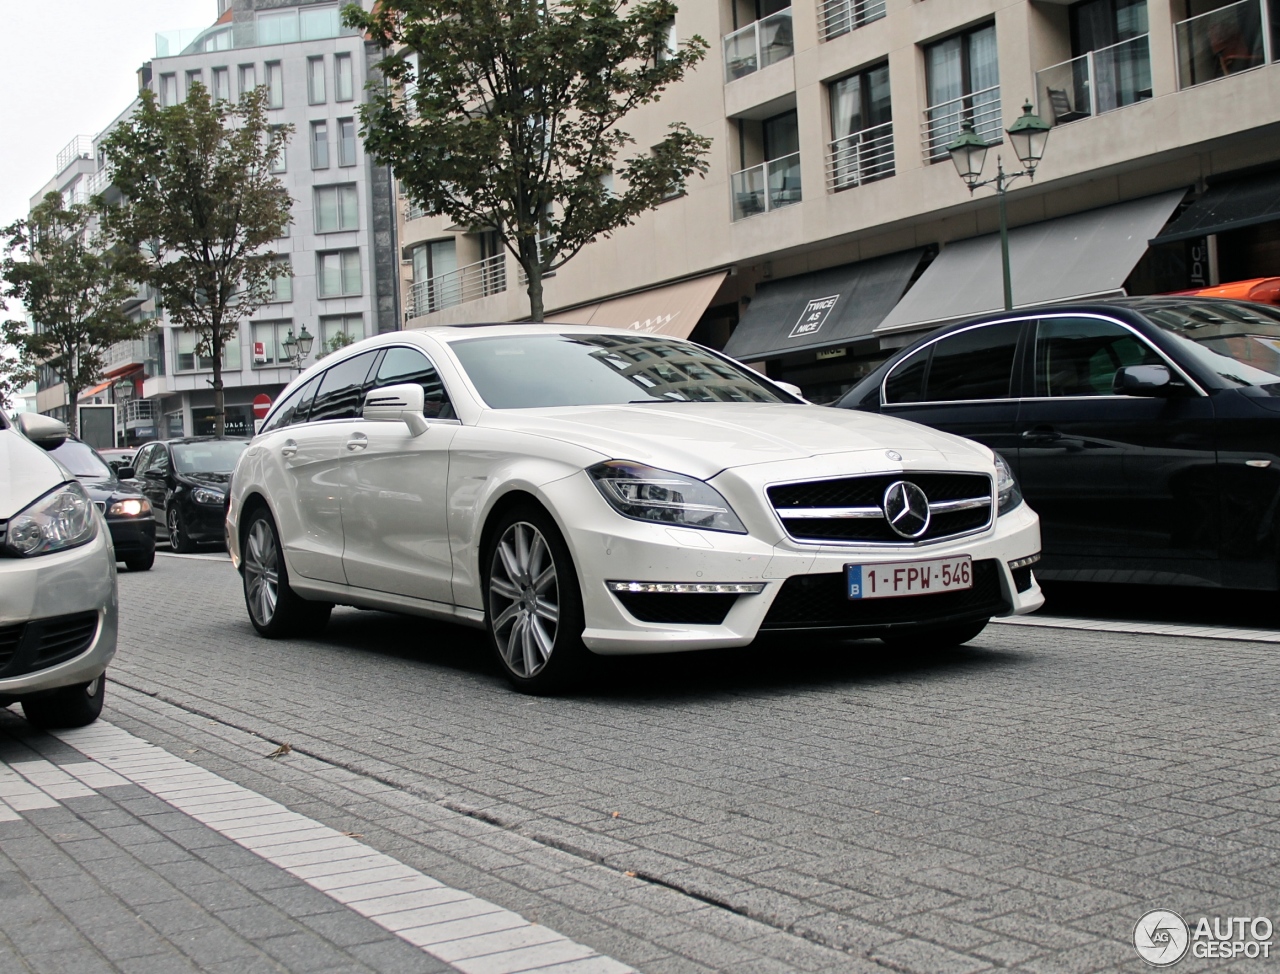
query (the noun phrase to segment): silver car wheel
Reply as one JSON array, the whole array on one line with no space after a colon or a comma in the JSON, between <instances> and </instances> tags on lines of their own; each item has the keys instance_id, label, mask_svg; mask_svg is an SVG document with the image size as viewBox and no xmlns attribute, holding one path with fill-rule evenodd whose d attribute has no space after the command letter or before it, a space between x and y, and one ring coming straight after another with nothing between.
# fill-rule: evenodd
<instances>
[{"instance_id":1,"label":"silver car wheel","mask_svg":"<svg viewBox=\"0 0 1280 974\"><path fill-rule=\"evenodd\" d=\"M279 596L278 550L273 530L265 519L258 519L252 526L246 539L244 558L244 574L247 602L255 621L262 626L270 625L275 615Z\"/></svg>"},{"instance_id":2,"label":"silver car wheel","mask_svg":"<svg viewBox=\"0 0 1280 974\"><path fill-rule=\"evenodd\" d=\"M176 509L170 508L167 517L167 528L171 549L175 551L181 546L182 542L180 531L180 524Z\"/></svg>"},{"instance_id":3,"label":"silver car wheel","mask_svg":"<svg viewBox=\"0 0 1280 974\"><path fill-rule=\"evenodd\" d=\"M530 679L545 667L554 648L560 615L558 583L555 563L545 538L535 525L523 520L509 526L496 545L490 570L488 608L491 630L505 664L517 676Z\"/></svg>"}]
</instances>

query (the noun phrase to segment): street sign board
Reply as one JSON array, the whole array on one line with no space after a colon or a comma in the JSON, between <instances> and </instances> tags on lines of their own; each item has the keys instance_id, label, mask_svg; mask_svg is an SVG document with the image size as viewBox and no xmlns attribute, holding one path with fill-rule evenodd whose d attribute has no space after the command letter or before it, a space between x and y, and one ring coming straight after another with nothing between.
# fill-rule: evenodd
<instances>
[{"instance_id":1,"label":"street sign board","mask_svg":"<svg viewBox=\"0 0 1280 974\"><path fill-rule=\"evenodd\" d=\"M272 402L272 398L268 395L264 393L260 393L253 399L253 414L256 419L264 419L268 412Z\"/></svg>"}]
</instances>

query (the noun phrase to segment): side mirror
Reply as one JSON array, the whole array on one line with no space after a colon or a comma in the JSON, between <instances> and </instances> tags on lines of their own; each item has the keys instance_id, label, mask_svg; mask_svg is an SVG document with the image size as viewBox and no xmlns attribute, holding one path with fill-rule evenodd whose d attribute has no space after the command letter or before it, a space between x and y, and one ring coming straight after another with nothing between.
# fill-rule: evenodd
<instances>
[{"instance_id":1,"label":"side mirror","mask_svg":"<svg viewBox=\"0 0 1280 974\"><path fill-rule=\"evenodd\" d=\"M1123 367L1116 372L1113 382L1113 393L1123 395L1153 397L1168 396L1172 390L1172 377L1166 365L1139 365Z\"/></svg>"},{"instance_id":2,"label":"side mirror","mask_svg":"<svg viewBox=\"0 0 1280 974\"><path fill-rule=\"evenodd\" d=\"M799 399L806 401L801 388L793 383L776 380L769 380L775 385Z\"/></svg>"},{"instance_id":3,"label":"side mirror","mask_svg":"<svg viewBox=\"0 0 1280 974\"><path fill-rule=\"evenodd\" d=\"M428 425L423 413L425 400L423 387L415 383L406 383L377 388L369 391L364 400L363 417L364 421L383 422L403 422L414 437L426 432Z\"/></svg>"},{"instance_id":4,"label":"side mirror","mask_svg":"<svg viewBox=\"0 0 1280 974\"><path fill-rule=\"evenodd\" d=\"M135 468L131 466L122 464L115 469L116 476L118 480L131 479L135 477Z\"/></svg>"},{"instance_id":5,"label":"side mirror","mask_svg":"<svg viewBox=\"0 0 1280 974\"><path fill-rule=\"evenodd\" d=\"M68 427L62 422L47 416L34 413L22 413L17 418L17 425L20 431L33 443L48 451L56 449L66 441L69 435Z\"/></svg>"}]
</instances>

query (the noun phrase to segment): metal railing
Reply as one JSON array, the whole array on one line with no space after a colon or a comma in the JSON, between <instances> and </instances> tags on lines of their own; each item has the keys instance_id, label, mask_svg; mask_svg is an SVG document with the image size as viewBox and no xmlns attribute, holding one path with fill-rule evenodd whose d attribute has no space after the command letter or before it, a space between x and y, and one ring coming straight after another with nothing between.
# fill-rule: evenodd
<instances>
[{"instance_id":1,"label":"metal railing","mask_svg":"<svg viewBox=\"0 0 1280 974\"><path fill-rule=\"evenodd\" d=\"M1003 138L1000 93L999 85L996 85L931 106L925 110L922 125L922 141L926 162L932 162L947 158L947 147L959 136L963 122L970 122L979 136L990 145L1001 143Z\"/></svg>"},{"instance_id":2,"label":"metal railing","mask_svg":"<svg viewBox=\"0 0 1280 974\"><path fill-rule=\"evenodd\" d=\"M155 419L156 414L152 400L133 398L124 401L123 421L126 427L131 423L149 424Z\"/></svg>"},{"instance_id":3,"label":"metal railing","mask_svg":"<svg viewBox=\"0 0 1280 974\"><path fill-rule=\"evenodd\" d=\"M887 122L851 134L832 141L829 145L827 164L828 188L834 192L857 186L863 183L893 175L895 171L892 122Z\"/></svg>"},{"instance_id":4,"label":"metal railing","mask_svg":"<svg viewBox=\"0 0 1280 974\"><path fill-rule=\"evenodd\" d=\"M413 200L407 201L406 216L406 221L413 220L429 215L429 212L425 206Z\"/></svg>"},{"instance_id":5,"label":"metal railing","mask_svg":"<svg viewBox=\"0 0 1280 974\"><path fill-rule=\"evenodd\" d=\"M1183 89L1273 62L1277 53L1272 50L1270 14L1266 0L1241 0L1174 24L1179 87Z\"/></svg>"},{"instance_id":6,"label":"metal railing","mask_svg":"<svg viewBox=\"0 0 1280 974\"><path fill-rule=\"evenodd\" d=\"M885 16L886 12L886 0L823 0L818 10L818 20L819 40L825 41L864 26Z\"/></svg>"},{"instance_id":7,"label":"metal railing","mask_svg":"<svg viewBox=\"0 0 1280 974\"><path fill-rule=\"evenodd\" d=\"M1053 126L1108 112L1152 97L1149 35L1144 34L1048 67L1036 72L1038 111Z\"/></svg>"},{"instance_id":8,"label":"metal railing","mask_svg":"<svg viewBox=\"0 0 1280 974\"><path fill-rule=\"evenodd\" d=\"M56 158L56 173L61 173L74 161L78 159L93 159L93 145L92 136L86 135L77 135L59 152Z\"/></svg>"},{"instance_id":9,"label":"metal railing","mask_svg":"<svg viewBox=\"0 0 1280 974\"><path fill-rule=\"evenodd\" d=\"M86 191L89 196L100 195L111 185L110 171L105 167L87 176L85 183Z\"/></svg>"},{"instance_id":10,"label":"metal railing","mask_svg":"<svg viewBox=\"0 0 1280 974\"><path fill-rule=\"evenodd\" d=\"M796 152L735 173L731 176L732 220L736 221L785 206L800 202L802 198L800 153Z\"/></svg>"},{"instance_id":11,"label":"metal railing","mask_svg":"<svg viewBox=\"0 0 1280 974\"><path fill-rule=\"evenodd\" d=\"M413 284L411 290L411 317L418 317L504 291L507 286L505 253L500 253L491 257Z\"/></svg>"},{"instance_id":12,"label":"metal railing","mask_svg":"<svg viewBox=\"0 0 1280 974\"><path fill-rule=\"evenodd\" d=\"M723 41L726 83L731 82L793 55L794 51L791 8L786 8L724 36Z\"/></svg>"},{"instance_id":13,"label":"metal railing","mask_svg":"<svg viewBox=\"0 0 1280 974\"><path fill-rule=\"evenodd\" d=\"M109 347L103 358L106 369L111 370L123 365L143 363L147 356L147 342L144 338L135 340L127 340L114 343Z\"/></svg>"}]
</instances>

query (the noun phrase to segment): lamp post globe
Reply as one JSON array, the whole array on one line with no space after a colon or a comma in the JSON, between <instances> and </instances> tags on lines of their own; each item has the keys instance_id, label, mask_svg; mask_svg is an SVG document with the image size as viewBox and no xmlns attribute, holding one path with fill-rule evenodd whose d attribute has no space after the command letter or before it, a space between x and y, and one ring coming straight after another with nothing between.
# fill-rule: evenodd
<instances>
[{"instance_id":1,"label":"lamp post globe","mask_svg":"<svg viewBox=\"0 0 1280 974\"><path fill-rule=\"evenodd\" d=\"M1024 104L1022 114L1007 131L1009 139L1018 158L1026 170L1029 177L1034 178L1034 172L1043 157L1050 131L1050 125L1032 111L1032 104L1027 100Z\"/></svg>"},{"instance_id":2,"label":"lamp post globe","mask_svg":"<svg viewBox=\"0 0 1280 974\"><path fill-rule=\"evenodd\" d=\"M305 324L301 328L300 333L297 339L298 355L299 364L308 357L313 346L314 338L308 331Z\"/></svg>"},{"instance_id":3,"label":"lamp post globe","mask_svg":"<svg viewBox=\"0 0 1280 974\"><path fill-rule=\"evenodd\" d=\"M984 165L988 147L986 143L975 131L971 122L965 121L962 126L961 134L947 149L959 175L973 192L979 182Z\"/></svg>"}]
</instances>

